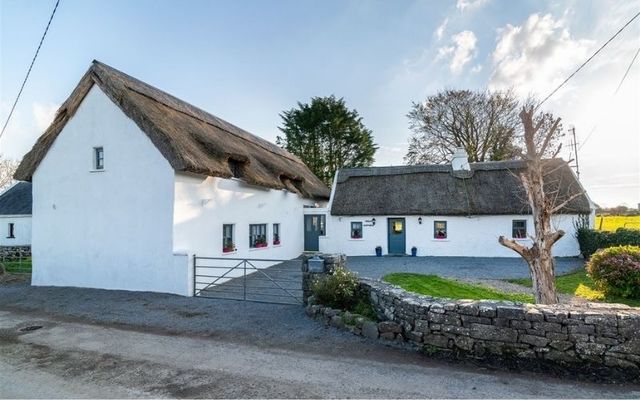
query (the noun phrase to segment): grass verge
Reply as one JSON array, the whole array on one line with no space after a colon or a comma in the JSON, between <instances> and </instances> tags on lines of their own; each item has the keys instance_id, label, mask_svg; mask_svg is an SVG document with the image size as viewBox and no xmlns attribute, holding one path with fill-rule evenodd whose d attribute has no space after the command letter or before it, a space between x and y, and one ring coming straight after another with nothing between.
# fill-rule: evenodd
<instances>
[{"instance_id":1,"label":"grass verge","mask_svg":"<svg viewBox=\"0 0 640 400\"><path fill-rule=\"evenodd\" d=\"M389 283L399 286L408 291L429 296L451 298L455 299L490 300L504 300L528 303L532 303L534 300L533 295L513 293L507 293L483 286L464 283L444 278L434 275L427 275L411 273L394 273L383 276L383 280Z\"/></svg>"},{"instance_id":2,"label":"grass verge","mask_svg":"<svg viewBox=\"0 0 640 400\"><path fill-rule=\"evenodd\" d=\"M568 294L572 294L586 299L592 301L598 301L612 303L620 303L635 307L640 307L640 299L631 299L613 296L608 296L597 288L594 281L588 276L585 269L582 268L576 271L556 277L556 287L558 292ZM504 281L529 287L533 286L530 278L521 278L519 279L508 279Z\"/></svg>"},{"instance_id":3,"label":"grass verge","mask_svg":"<svg viewBox=\"0 0 640 400\"><path fill-rule=\"evenodd\" d=\"M20 261L3 261L2 263L5 267L6 271L12 273L31 273L32 269L31 260L30 258L28 259L24 259Z\"/></svg>"}]
</instances>

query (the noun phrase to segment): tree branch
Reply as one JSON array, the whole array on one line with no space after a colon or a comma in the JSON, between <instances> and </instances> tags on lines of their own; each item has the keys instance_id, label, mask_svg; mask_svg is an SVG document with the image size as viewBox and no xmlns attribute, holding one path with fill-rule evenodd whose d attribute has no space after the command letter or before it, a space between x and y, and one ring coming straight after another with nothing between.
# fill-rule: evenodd
<instances>
[{"instance_id":1,"label":"tree branch","mask_svg":"<svg viewBox=\"0 0 640 400\"><path fill-rule=\"evenodd\" d=\"M555 206L550 212L550 214L554 214L560 210L565 206L572 200L585 194L585 191L581 191L577 193L575 193L565 200L559 205Z\"/></svg>"},{"instance_id":2,"label":"tree branch","mask_svg":"<svg viewBox=\"0 0 640 400\"><path fill-rule=\"evenodd\" d=\"M522 256L525 260L530 261L530 249L518 243L513 240L505 238L504 236L499 236L498 242L502 245L516 252Z\"/></svg>"}]
</instances>

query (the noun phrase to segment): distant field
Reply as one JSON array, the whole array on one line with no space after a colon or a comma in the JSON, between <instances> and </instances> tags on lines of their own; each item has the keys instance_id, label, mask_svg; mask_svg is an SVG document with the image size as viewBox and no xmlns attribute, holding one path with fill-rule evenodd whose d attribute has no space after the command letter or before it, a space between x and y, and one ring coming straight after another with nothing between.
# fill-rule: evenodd
<instances>
[{"instance_id":1,"label":"distant field","mask_svg":"<svg viewBox=\"0 0 640 400\"><path fill-rule=\"evenodd\" d=\"M640 229L640 216L596 216L595 223L595 229L607 231L614 231L619 228L636 229Z\"/></svg>"}]
</instances>

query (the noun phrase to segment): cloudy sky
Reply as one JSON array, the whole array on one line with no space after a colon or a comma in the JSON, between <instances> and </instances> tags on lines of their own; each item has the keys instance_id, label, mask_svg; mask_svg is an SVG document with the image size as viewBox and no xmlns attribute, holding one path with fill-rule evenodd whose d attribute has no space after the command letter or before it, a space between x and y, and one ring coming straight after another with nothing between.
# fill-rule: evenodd
<instances>
[{"instance_id":1,"label":"cloudy sky","mask_svg":"<svg viewBox=\"0 0 640 400\"><path fill-rule=\"evenodd\" d=\"M409 133L406 115L412 103L445 88L512 88L523 97L531 93L543 98L639 10L640 1L537 1L487 0L415 1L177 1L138 0L128 1L63 0L6 134L0 140L0 154L18 159L26 152L51 121L57 107L64 101L94 58L111 65L272 141L278 135L279 113L312 96L337 95L360 112L380 147L375 165L402 165ZM640 55L619 90L615 91L640 44L640 17L544 106L563 119L565 126L574 125L578 136L581 178L593 200L603 205L640 203ZM0 0L0 120L4 123L52 9L55 0ZM573 158L566 145L565 158Z\"/></svg>"}]
</instances>

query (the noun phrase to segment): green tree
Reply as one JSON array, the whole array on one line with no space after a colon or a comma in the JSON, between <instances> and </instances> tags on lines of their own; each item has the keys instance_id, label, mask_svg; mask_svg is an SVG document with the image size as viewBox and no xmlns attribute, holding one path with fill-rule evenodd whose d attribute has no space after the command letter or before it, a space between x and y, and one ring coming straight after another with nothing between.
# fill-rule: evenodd
<instances>
[{"instance_id":1,"label":"green tree","mask_svg":"<svg viewBox=\"0 0 640 400\"><path fill-rule=\"evenodd\" d=\"M341 168L348 167L363 167L372 165L377 147L373 142L372 131L366 128L356 110L350 110L342 98L336 99L334 95L327 97L313 97L308 105L298 102L298 107L281 113L282 124L279 128L285 137L277 136L277 144L299 157L310 168L310 170L330 187L336 171Z\"/></svg>"}]
</instances>

